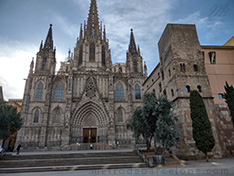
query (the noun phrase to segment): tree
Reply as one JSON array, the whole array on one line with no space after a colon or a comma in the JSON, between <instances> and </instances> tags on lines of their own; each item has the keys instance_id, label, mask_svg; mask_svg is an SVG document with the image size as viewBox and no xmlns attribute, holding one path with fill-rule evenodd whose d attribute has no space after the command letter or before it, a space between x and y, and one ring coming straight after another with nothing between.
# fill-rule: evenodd
<instances>
[{"instance_id":1,"label":"tree","mask_svg":"<svg viewBox=\"0 0 234 176\"><path fill-rule=\"evenodd\" d=\"M10 105L7 105L5 102L1 101L0 102L0 139L5 139L9 137L10 135L14 133L21 128L22 124L22 119L20 117L20 113L17 112L17 108Z\"/></svg>"},{"instance_id":2,"label":"tree","mask_svg":"<svg viewBox=\"0 0 234 176\"><path fill-rule=\"evenodd\" d=\"M148 151L149 150L151 146L151 142L154 135L156 122L157 121L157 117L154 112L157 104L157 100L155 94L151 93L148 93L143 96L143 103L142 107L137 107L139 108L135 109L133 113L128 120L127 127L131 129L134 133L134 135L136 138L137 140L142 134L142 136L146 142L147 146Z\"/></svg>"},{"instance_id":3,"label":"tree","mask_svg":"<svg viewBox=\"0 0 234 176\"><path fill-rule=\"evenodd\" d=\"M156 142L163 142L163 147L170 147L175 145L179 138L179 134L176 130L175 125L175 116L172 112L171 110L172 106L172 102L168 101L165 97L159 97L159 99L157 99L154 93L148 93L144 95L142 107L138 107L133 113L128 120L128 128L130 128L134 133L134 137L138 138L142 135L145 140L147 144L147 149L150 149L152 139L154 139L155 147L156 150Z\"/></svg>"},{"instance_id":4,"label":"tree","mask_svg":"<svg viewBox=\"0 0 234 176\"><path fill-rule=\"evenodd\" d=\"M177 118L171 110L173 104L172 102L167 100L165 96L160 96L158 100L158 110L157 112L159 116L158 115L158 119L156 123L156 128L154 136L155 141L159 141L163 148L163 156L165 153L165 148L169 148L175 146L179 140L180 139L180 135L177 128L176 127L176 123Z\"/></svg>"},{"instance_id":5,"label":"tree","mask_svg":"<svg viewBox=\"0 0 234 176\"><path fill-rule=\"evenodd\" d=\"M158 112L157 114L158 103L157 96L156 98L155 93L151 92L153 93L146 93L143 97L142 114L142 116L144 121L145 127L145 132L147 137L148 135L148 141L145 142L149 142L149 147L151 146L151 142L154 137L155 132L156 128L156 123L158 119Z\"/></svg>"},{"instance_id":6,"label":"tree","mask_svg":"<svg viewBox=\"0 0 234 176\"><path fill-rule=\"evenodd\" d=\"M226 81L226 86L224 87L226 92L224 93L224 97L226 101L225 101L227 104L231 114L233 125L234 127L234 89L232 85L230 87L229 85Z\"/></svg>"},{"instance_id":7,"label":"tree","mask_svg":"<svg viewBox=\"0 0 234 176\"><path fill-rule=\"evenodd\" d=\"M190 106L192 122L193 131L193 139L194 137L196 147L205 154L206 161L208 162L208 157L207 153L212 151L213 147L215 146L215 142L212 131L211 126L211 124L208 117L204 103L200 94L195 90L192 90L190 94Z\"/></svg>"},{"instance_id":8,"label":"tree","mask_svg":"<svg viewBox=\"0 0 234 176\"><path fill-rule=\"evenodd\" d=\"M139 139L141 135L142 136L146 142L147 144L147 149L151 148L150 147L149 142L149 135L148 137L145 129L146 125L144 120L142 116L142 107L139 107L136 109L135 110L131 116L128 120L127 127L128 128L132 130L135 138L138 139Z\"/></svg>"}]
</instances>

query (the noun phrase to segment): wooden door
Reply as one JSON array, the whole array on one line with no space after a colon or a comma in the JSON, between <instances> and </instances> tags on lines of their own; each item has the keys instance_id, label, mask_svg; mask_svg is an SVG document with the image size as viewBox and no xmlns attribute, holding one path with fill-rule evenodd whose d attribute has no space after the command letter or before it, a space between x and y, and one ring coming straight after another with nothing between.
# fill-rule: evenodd
<instances>
[{"instance_id":1,"label":"wooden door","mask_svg":"<svg viewBox=\"0 0 234 176\"><path fill-rule=\"evenodd\" d=\"M96 143L97 134L97 130L98 129L94 128L92 129L91 130L91 141L89 142L93 143Z\"/></svg>"},{"instance_id":2,"label":"wooden door","mask_svg":"<svg viewBox=\"0 0 234 176\"><path fill-rule=\"evenodd\" d=\"M84 128L83 131L83 143L89 143L89 128Z\"/></svg>"}]
</instances>

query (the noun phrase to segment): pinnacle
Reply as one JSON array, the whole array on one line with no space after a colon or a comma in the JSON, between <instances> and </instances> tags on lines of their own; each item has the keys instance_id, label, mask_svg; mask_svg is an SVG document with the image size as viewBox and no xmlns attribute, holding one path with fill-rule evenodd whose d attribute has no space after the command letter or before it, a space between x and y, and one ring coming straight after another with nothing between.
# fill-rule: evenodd
<instances>
[{"instance_id":1,"label":"pinnacle","mask_svg":"<svg viewBox=\"0 0 234 176\"><path fill-rule=\"evenodd\" d=\"M133 32L133 29L131 29L130 41L129 48L129 52L132 54L137 53L136 45Z\"/></svg>"},{"instance_id":2,"label":"pinnacle","mask_svg":"<svg viewBox=\"0 0 234 176\"><path fill-rule=\"evenodd\" d=\"M47 36L44 46L44 49L49 49L47 50L53 49L53 42L52 27L54 25L50 24L50 26Z\"/></svg>"}]
</instances>

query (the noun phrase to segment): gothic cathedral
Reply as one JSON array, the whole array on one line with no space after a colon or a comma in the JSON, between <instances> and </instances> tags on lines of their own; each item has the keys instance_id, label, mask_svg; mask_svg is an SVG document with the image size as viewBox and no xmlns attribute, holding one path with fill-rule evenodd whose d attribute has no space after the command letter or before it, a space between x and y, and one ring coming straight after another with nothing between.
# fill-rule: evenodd
<instances>
[{"instance_id":1,"label":"gothic cathedral","mask_svg":"<svg viewBox=\"0 0 234 176\"><path fill-rule=\"evenodd\" d=\"M53 44L52 26L51 24L45 42L42 42L36 57L35 67L34 64L34 59L31 63L29 74L26 82L21 117L25 118L23 126L19 132L17 138L17 143L21 143L25 149L42 148L46 147L49 148L58 149L64 146L79 143L91 143L107 145L132 145L135 141L131 133L126 126L127 120L133 110L142 104L142 85L147 76L147 69L145 64L143 67L143 60L140 54L140 49L136 47L133 31L131 29L129 47L126 56L126 64L120 63L112 64L111 55L105 29L99 22L96 0L91 0L91 3L87 23L80 27L80 35L74 49L74 54L69 54L68 61L61 63L61 68L56 73L56 50Z\"/></svg>"}]
</instances>

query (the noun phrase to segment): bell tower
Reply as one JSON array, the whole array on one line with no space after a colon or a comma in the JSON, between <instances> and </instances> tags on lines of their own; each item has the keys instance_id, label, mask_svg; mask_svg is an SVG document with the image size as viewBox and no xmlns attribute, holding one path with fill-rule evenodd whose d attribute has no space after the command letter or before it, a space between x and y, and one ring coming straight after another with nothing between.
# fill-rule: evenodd
<instances>
[{"instance_id":1,"label":"bell tower","mask_svg":"<svg viewBox=\"0 0 234 176\"><path fill-rule=\"evenodd\" d=\"M141 76L143 75L143 71L142 58L140 54L140 48L138 45L138 49L137 49L134 37L133 30L134 29L131 29L130 40L129 47L127 53L127 62L126 60L127 68L129 69L127 69L129 73L138 74L136 75L141 75Z\"/></svg>"},{"instance_id":2,"label":"bell tower","mask_svg":"<svg viewBox=\"0 0 234 176\"><path fill-rule=\"evenodd\" d=\"M52 28L52 24L50 24L50 26L45 43L44 44L43 46L43 41L41 41L41 43L39 51L37 54L36 62L35 73L38 74L46 74L53 75L55 74L56 60L55 56L56 54L56 49L54 48L53 41Z\"/></svg>"}]
</instances>

